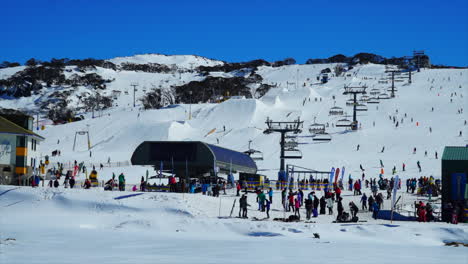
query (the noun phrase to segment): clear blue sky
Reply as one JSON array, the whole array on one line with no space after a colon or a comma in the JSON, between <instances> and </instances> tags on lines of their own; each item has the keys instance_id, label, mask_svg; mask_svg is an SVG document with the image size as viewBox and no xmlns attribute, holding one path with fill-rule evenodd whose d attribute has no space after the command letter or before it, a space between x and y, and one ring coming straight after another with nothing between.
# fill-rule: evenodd
<instances>
[{"instance_id":1,"label":"clear blue sky","mask_svg":"<svg viewBox=\"0 0 468 264\"><path fill-rule=\"evenodd\" d=\"M377 0L359 1L355 0L285 1L236 0L188 1L167 0L157 1L131 1L29 0L6 0L1 2L0 47L0 61L18 61L22 63L32 57L44 60L52 58L109 58L143 53L194 54L229 61L243 61L260 58L271 61L293 56L301 64L308 58L321 58L341 53L349 56L359 52L376 53L387 57L410 55L413 50L424 49L434 63L468 67L468 1L404 0L383 1Z\"/></svg>"}]
</instances>

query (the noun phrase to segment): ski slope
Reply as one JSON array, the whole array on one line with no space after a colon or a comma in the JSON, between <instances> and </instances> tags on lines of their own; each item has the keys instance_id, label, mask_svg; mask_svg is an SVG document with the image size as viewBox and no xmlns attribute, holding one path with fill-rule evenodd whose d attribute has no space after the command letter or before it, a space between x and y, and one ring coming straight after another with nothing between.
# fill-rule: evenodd
<instances>
[{"instance_id":1,"label":"ski slope","mask_svg":"<svg viewBox=\"0 0 468 264\"><path fill-rule=\"evenodd\" d=\"M113 161L128 161L136 147L145 140L200 140L225 147L240 151L247 151L249 139L253 141L252 147L264 153L264 160L256 162L265 175L275 180L279 166L279 134L263 135L267 117L275 121L285 121L300 118L305 122L299 138L303 159L288 161L289 163L317 170L328 170L332 167L345 167L354 179L360 175L359 164L366 168L366 176L375 177L380 173L379 159L383 161L387 175L395 165L400 177L440 176L440 161L435 159L435 152L441 157L444 146L466 145L467 126L463 124L467 118L466 113L458 114L458 110L468 105L467 91L468 71L451 69L425 69L413 75L413 83L396 82L397 91L394 99L380 100L379 104L368 104L368 112L357 112L361 128L353 133L333 126L342 116L329 116L329 109L335 105L343 108L348 115L352 114L351 107L344 105L349 97L342 94L344 85L368 85L368 90L377 89L386 93L391 84L381 84L378 80L386 75L383 65L361 65L348 72L351 77L334 77L326 84L318 84L314 78L325 66L315 65L293 65L276 68L262 67L258 71L264 78L264 82L277 84L261 99L232 99L219 104L182 104L166 109L141 111L131 106L113 108L100 113L100 117L91 120L89 112L85 121L47 127L41 133L46 139L40 148L45 155L56 149L61 150L62 156L51 160L67 163L75 160L105 164L109 158ZM315 119L319 123L329 123L327 130L332 136L332 141L327 143L313 142L308 129ZM130 173L129 178L139 182L139 178L147 168L132 167L128 168L105 168L105 177L118 170L124 170ZM72 151L76 131L89 129L93 154L90 158L85 137L77 136L76 151ZM421 161L422 173L417 172L416 161ZM395 117L399 124L397 128L390 118ZM400 171L404 162L407 168L405 172ZM299 85L285 83L292 80ZM215 133L207 134L215 128ZM189 121L190 110L193 116ZM361 150L356 150L358 143ZM418 150L413 155L413 148ZM459 136L461 130L464 136Z\"/></svg>"}]
</instances>

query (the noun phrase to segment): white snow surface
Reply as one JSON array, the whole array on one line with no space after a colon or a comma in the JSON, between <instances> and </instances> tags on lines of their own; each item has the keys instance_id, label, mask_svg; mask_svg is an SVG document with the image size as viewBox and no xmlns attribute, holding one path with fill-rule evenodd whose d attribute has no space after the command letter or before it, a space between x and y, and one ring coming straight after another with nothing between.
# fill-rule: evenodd
<instances>
[{"instance_id":1,"label":"white snow surface","mask_svg":"<svg viewBox=\"0 0 468 264\"><path fill-rule=\"evenodd\" d=\"M340 263L466 263L467 255L465 247L447 247L444 243L453 241L468 243L468 228L467 224L453 225L442 223L393 222L370 219L370 212L360 212L359 217L366 222L347 224L330 223L337 216L321 215L310 223L282 223L270 219L284 216L280 202L281 193L275 193L269 220L253 221L254 217L264 219L265 213L258 211L254 195L249 193L249 219L236 218L239 208L237 203L232 218L228 218L236 195L230 191L219 198L197 194L149 193L114 201L117 196L132 194L128 192L105 192L100 189L85 190L41 187L33 189L29 187L0 186L0 205L2 209L0 236L0 262L5 263L219 263L283 263L293 261L297 263L323 262ZM360 197L344 192L344 199L357 201ZM315 239L313 233L319 233L320 239ZM389 203L387 199L383 208L388 208Z\"/></svg>"},{"instance_id":2,"label":"white snow surface","mask_svg":"<svg viewBox=\"0 0 468 264\"><path fill-rule=\"evenodd\" d=\"M304 127L298 138L304 159L287 161L292 164L327 172L332 167L345 167L346 173L355 179L360 177L360 163L366 170L366 177L377 177L380 172L379 159L385 164L385 177L391 176L391 168L395 166L401 179L425 176L440 178L442 153L445 146L463 146L467 144L468 126L463 124L468 118L466 111L459 115L458 110L468 105L468 69L425 69L413 75L413 83L396 82L396 98L385 100L376 105L368 104L369 112L357 112L361 128L353 133L331 126L343 116L329 116L328 110L336 104L351 115L351 108L344 103L350 98L342 94L344 85L368 85L368 90L378 89L386 93L390 85L377 82L386 75L383 65L359 65L349 72L352 77L334 77L326 84L318 84L316 77L324 67L334 68L333 64L316 65L294 65L275 68L262 66L257 72L264 78L263 83L278 85L260 99L232 99L219 104L182 104L166 109L142 111L139 102L134 109L130 83L138 81L137 99L144 94L141 88L153 85L178 85L201 77L186 72L180 75L117 71L96 68L100 75L117 79L108 85L107 93L116 90L122 91L116 106L97 114L97 118L91 118L91 113L84 113L86 120L57 126L47 125L44 131L36 131L47 139L39 145L43 156L60 149L62 156L50 158L53 166L59 161L70 165L74 161L106 165L99 173L99 180L108 180L112 174L125 173L128 184L137 184L148 169L153 176L152 168L137 166L106 166L108 158L113 162L128 162L135 148L145 140L199 140L240 151L247 150L249 140L253 140L252 147L264 153L264 159L256 164L270 179L276 180L279 167L279 134L263 134L267 117L275 121L304 120ZM15 187L0 185L0 263L264 263L305 262L357 263L467 263L466 249L443 246L446 241L468 242L467 224L455 226L443 223L426 223L394 222L395 226L389 226L387 221L373 221L367 212L359 216L368 222L355 225L331 224L332 216L319 216L315 223L282 223L269 220L259 222L240 219L218 219L219 215L228 216L235 197L231 192L219 199L200 195L149 193L121 200L112 198L129 193L104 192L100 189L80 190L23 187L2 193ZM327 131L333 136L330 143L315 143L309 136L308 128L315 121L329 124ZM35 97L16 100L1 100L1 107L34 108ZM85 136L78 136L73 152L75 132L90 130L92 158L88 150ZM249 194L249 215L263 218L264 214L255 210L255 198ZM146 62L164 63L164 55L143 55ZM284 217L277 203L273 203L272 217ZM193 57L182 57L177 62L189 68ZM139 56L130 58L115 58L115 64L130 60L138 64ZM409 195L403 197L403 203L410 205L417 198ZM358 199L345 192L345 208L350 199ZM388 118L394 116L400 122L398 127ZM417 172L416 161L421 161L422 173ZM321 239L314 239L312 233L320 233ZM402 162L406 164L406 172L401 171ZM206 66L218 63L206 61ZM280 194L275 193L275 200L279 200ZM237 204L233 215L239 211Z\"/></svg>"}]
</instances>

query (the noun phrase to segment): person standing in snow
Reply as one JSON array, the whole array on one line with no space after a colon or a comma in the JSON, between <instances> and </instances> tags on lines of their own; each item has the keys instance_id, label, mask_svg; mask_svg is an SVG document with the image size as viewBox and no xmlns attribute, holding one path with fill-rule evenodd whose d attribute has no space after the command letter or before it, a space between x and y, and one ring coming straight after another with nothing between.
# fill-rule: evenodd
<instances>
[{"instance_id":1,"label":"person standing in snow","mask_svg":"<svg viewBox=\"0 0 468 264\"><path fill-rule=\"evenodd\" d=\"M322 196L320 199L320 214L325 214L326 212L326 201L325 196Z\"/></svg>"},{"instance_id":2,"label":"person standing in snow","mask_svg":"<svg viewBox=\"0 0 468 264\"><path fill-rule=\"evenodd\" d=\"M376 221L377 220L378 214L380 210L378 203L375 200L372 205L373 217Z\"/></svg>"},{"instance_id":3,"label":"person standing in snow","mask_svg":"<svg viewBox=\"0 0 468 264\"><path fill-rule=\"evenodd\" d=\"M294 215L297 215L299 220L300 218L300 202L297 198L295 199L294 200Z\"/></svg>"},{"instance_id":4,"label":"person standing in snow","mask_svg":"<svg viewBox=\"0 0 468 264\"><path fill-rule=\"evenodd\" d=\"M236 182L236 189L237 193L236 196L240 196L240 194L241 186L239 182Z\"/></svg>"},{"instance_id":5,"label":"person standing in snow","mask_svg":"<svg viewBox=\"0 0 468 264\"><path fill-rule=\"evenodd\" d=\"M326 197L326 202L329 213L329 215L332 215L333 213L333 201L330 195L327 199Z\"/></svg>"},{"instance_id":6,"label":"person standing in snow","mask_svg":"<svg viewBox=\"0 0 468 264\"><path fill-rule=\"evenodd\" d=\"M421 168L420 161L417 161L417 166L419 170L419 172L421 172Z\"/></svg>"},{"instance_id":7,"label":"person standing in snow","mask_svg":"<svg viewBox=\"0 0 468 264\"><path fill-rule=\"evenodd\" d=\"M362 211L367 210L367 197L365 193L364 193L361 198L361 201L360 199L362 206L362 210L364 210Z\"/></svg>"},{"instance_id":8,"label":"person standing in snow","mask_svg":"<svg viewBox=\"0 0 468 264\"><path fill-rule=\"evenodd\" d=\"M122 172L119 176L119 191L125 191L125 178L123 173Z\"/></svg>"},{"instance_id":9,"label":"person standing in snow","mask_svg":"<svg viewBox=\"0 0 468 264\"><path fill-rule=\"evenodd\" d=\"M247 206L251 206L247 203L247 196L244 194L243 194L239 201L240 206L239 217L246 218L248 218L247 213Z\"/></svg>"},{"instance_id":10,"label":"person standing in snow","mask_svg":"<svg viewBox=\"0 0 468 264\"><path fill-rule=\"evenodd\" d=\"M273 198L273 191L271 187L270 187L268 192L269 198L269 203L271 203L272 205L273 200L272 202Z\"/></svg>"},{"instance_id":11,"label":"person standing in snow","mask_svg":"<svg viewBox=\"0 0 468 264\"><path fill-rule=\"evenodd\" d=\"M338 220L342 219L343 211L344 213L344 208L342 202L342 198L340 197L337 202L337 212L338 210L337 220Z\"/></svg>"},{"instance_id":12,"label":"person standing in snow","mask_svg":"<svg viewBox=\"0 0 468 264\"><path fill-rule=\"evenodd\" d=\"M371 194L368 199L368 203L369 207L368 206L369 211L373 211L373 205L374 201L375 201L373 196Z\"/></svg>"},{"instance_id":13,"label":"person standing in snow","mask_svg":"<svg viewBox=\"0 0 468 264\"><path fill-rule=\"evenodd\" d=\"M267 216L267 218L271 218L269 216L270 207L271 203L270 200L266 199L265 202L265 209Z\"/></svg>"},{"instance_id":14,"label":"person standing in snow","mask_svg":"<svg viewBox=\"0 0 468 264\"><path fill-rule=\"evenodd\" d=\"M305 200L306 215L306 219L309 220L310 220L312 212L313 205L313 201L309 198Z\"/></svg>"}]
</instances>

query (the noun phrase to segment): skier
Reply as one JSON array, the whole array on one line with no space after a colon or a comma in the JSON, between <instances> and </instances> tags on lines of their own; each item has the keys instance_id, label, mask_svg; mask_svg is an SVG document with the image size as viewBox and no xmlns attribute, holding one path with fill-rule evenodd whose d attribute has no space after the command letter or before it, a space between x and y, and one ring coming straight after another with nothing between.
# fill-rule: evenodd
<instances>
[{"instance_id":1,"label":"skier","mask_svg":"<svg viewBox=\"0 0 468 264\"><path fill-rule=\"evenodd\" d=\"M382 160L380 160L380 164L381 168L384 168L384 165Z\"/></svg>"},{"instance_id":2,"label":"skier","mask_svg":"<svg viewBox=\"0 0 468 264\"><path fill-rule=\"evenodd\" d=\"M416 147L414 147L413 152L413 154L416 154Z\"/></svg>"},{"instance_id":3,"label":"skier","mask_svg":"<svg viewBox=\"0 0 468 264\"><path fill-rule=\"evenodd\" d=\"M436 150L435 155L435 159L438 159L438 154Z\"/></svg>"},{"instance_id":4,"label":"skier","mask_svg":"<svg viewBox=\"0 0 468 264\"><path fill-rule=\"evenodd\" d=\"M359 143L357 146L357 151L359 151L360 147Z\"/></svg>"},{"instance_id":5,"label":"skier","mask_svg":"<svg viewBox=\"0 0 468 264\"><path fill-rule=\"evenodd\" d=\"M266 197L264 192L262 191L261 190L258 194L258 196L259 210L262 210L260 211L265 212L265 203Z\"/></svg>"},{"instance_id":6,"label":"skier","mask_svg":"<svg viewBox=\"0 0 468 264\"><path fill-rule=\"evenodd\" d=\"M365 170L362 165L361 163L360 166L361 171L365 171Z\"/></svg>"},{"instance_id":7,"label":"skier","mask_svg":"<svg viewBox=\"0 0 468 264\"><path fill-rule=\"evenodd\" d=\"M366 194L364 193L361 198L362 210L364 210L362 211L367 210L367 199L368 201Z\"/></svg>"},{"instance_id":8,"label":"skier","mask_svg":"<svg viewBox=\"0 0 468 264\"><path fill-rule=\"evenodd\" d=\"M54 187L57 188L59 187L59 182L57 178L54 180Z\"/></svg>"},{"instance_id":9,"label":"skier","mask_svg":"<svg viewBox=\"0 0 468 264\"><path fill-rule=\"evenodd\" d=\"M417 166L419 170L420 173L421 171L421 166L419 161L417 161Z\"/></svg>"},{"instance_id":10,"label":"skier","mask_svg":"<svg viewBox=\"0 0 468 264\"><path fill-rule=\"evenodd\" d=\"M402 171L405 171L405 168L406 166L404 162L402 165Z\"/></svg>"},{"instance_id":11,"label":"skier","mask_svg":"<svg viewBox=\"0 0 468 264\"><path fill-rule=\"evenodd\" d=\"M386 146L383 146L381 152L382 153L384 153L385 147Z\"/></svg>"}]
</instances>

